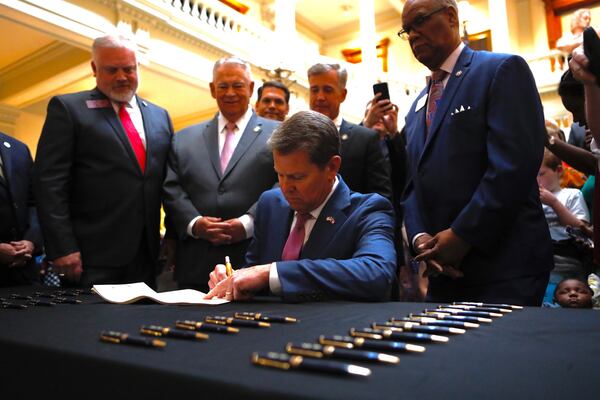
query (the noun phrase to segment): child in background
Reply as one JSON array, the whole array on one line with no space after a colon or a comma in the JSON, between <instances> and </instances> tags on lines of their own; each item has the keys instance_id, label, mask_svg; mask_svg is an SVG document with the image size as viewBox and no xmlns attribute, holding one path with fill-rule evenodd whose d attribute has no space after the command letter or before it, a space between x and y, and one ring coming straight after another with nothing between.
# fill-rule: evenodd
<instances>
[{"instance_id":1,"label":"child in background","mask_svg":"<svg viewBox=\"0 0 600 400\"><path fill-rule=\"evenodd\" d=\"M550 275L550 279L544 299L545 302L551 302L556 284L566 278L575 278L583 280L587 277L583 261L584 254L577 246L566 230L567 226L578 229L589 222L590 218L587 206L579 189L561 188L560 181L563 172L561 160L549 151L546 151L537 177L540 193L540 198L549 228L553 244L554 260L555 266Z\"/></svg>"},{"instance_id":2,"label":"child in background","mask_svg":"<svg viewBox=\"0 0 600 400\"><path fill-rule=\"evenodd\" d=\"M577 279L565 279L558 283L554 292L554 302L564 308L592 308L592 302L593 290L584 282Z\"/></svg>"}]
</instances>

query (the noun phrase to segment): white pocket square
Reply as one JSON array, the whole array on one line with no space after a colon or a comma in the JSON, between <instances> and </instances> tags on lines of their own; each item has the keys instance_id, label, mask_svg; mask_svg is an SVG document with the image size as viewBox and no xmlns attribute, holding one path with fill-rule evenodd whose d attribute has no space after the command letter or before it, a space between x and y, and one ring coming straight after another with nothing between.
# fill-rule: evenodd
<instances>
[{"instance_id":1,"label":"white pocket square","mask_svg":"<svg viewBox=\"0 0 600 400\"><path fill-rule=\"evenodd\" d=\"M460 105L460 107L456 108L455 109L450 115L453 116L460 113L467 111L469 111L471 108L471 106L469 106L465 107L464 105Z\"/></svg>"}]
</instances>

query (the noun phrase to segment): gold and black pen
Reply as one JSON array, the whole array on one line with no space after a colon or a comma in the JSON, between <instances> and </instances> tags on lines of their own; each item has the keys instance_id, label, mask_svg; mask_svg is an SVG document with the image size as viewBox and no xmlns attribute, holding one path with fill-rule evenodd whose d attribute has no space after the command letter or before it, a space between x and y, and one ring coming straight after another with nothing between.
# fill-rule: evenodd
<instances>
[{"instance_id":1,"label":"gold and black pen","mask_svg":"<svg viewBox=\"0 0 600 400\"><path fill-rule=\"evenodd\" d=\"M75 298L59 297L53 297L51 301L56 303L69 304L80 304L83 302L80 300Z\"/></svg>"},{"instance_id":2,"label":"gold and black pen","mask_svg":"<svg viewBox=\"0 0 600 400\"><path fill-rule=\"evenodd\" d=\"M422 325L439 326L454 327L463 329L472 328L478 328L480 325L477 323L457 321L443 320L438 319L431 317L422 317L411 314L409 316L398 319L394 318L389 319L391 322L402 321L410 322L414 322L418 323Z\"/></svg>"},{"instance_id":3,"label":"gold and black pen","mask_svg":"<svg viewBox=\"0 0 600 400\"><path fill-rule=\"evenodd\" d=\"M220 325L202 322L190 320L176 320L176 327L181 329L201 331L209 332L222 333L238 333L240 329L233 327Z\"/></svg>"},{"instance_id":4,"label":"gold and black pen","mask_svg":"<svg viewBox=\"0 0 600 400\"><path fill-rule=\"evenodd\" d=\"M104 342L116 344L125 344L134 345L153 348L163 348L168 344L164 341L157 339L151 339L149 338L132 336L126 333L119 332L115 331L103 331L100 336L100 340Z\"/></svg>"},{"instance_id":5,"label":"gold and black pen","mask_svg":"<svg viewBox=\"0 0 600 400\"><path fill-rule=\"evenodd\" d=\"M369 368L337 361L327 360L322 360L304 357L299 355L291 355L283 353L271 352L254 352L251 357L251 362L257 365L285 370L297 369L342 375L368 376L372 373Z\"/></svg>"},{"instance_id":6,"label":"gold and black pen","mask_svg":"<svg viewBox=\"0 0 600 400\"><path fill-rule=\"evenodd\" d=\"M340 335L323 336L323 335L319 337L319 343L323 345L329 345L349 349L360 349L379 350L391 352L396 352L419 353L423 352L427 349L423 346L397 341L386 341L361 337L355 337Z\"/></svg>"},{"instance_id":7,"label":"gold and black pen","mask_svg":"<svg viewBox=\"0 0 600 400\"><path fill-rule=\"evenodd\" d=\"M451 313L457 315L488 318L492 317L497 318L503 317L504 314L495 312L472 311L466 310L457 309L442 307L444 306L439 306L436 310L428 309L424 310L425 312L430 311L438 311Z\"/></svg>"},{"instance_id":8,"label":"gold and black pen","mask_svg":"<svg viewBox=\"0 0 600 400\"><path fill-rule=\"evenodd\" d=\"M225 257L225 261L226 273L227 277L229 277L233 275L233 269L230 260L229 256L227 256Z\"/></svg>"},{"instance_id":9,"label":"gold and black pen","mask_svg":"<svg viewBox=\"0 0 600 400\"><path fill-rule=\"evenodd\" d=\"M219 316L205 316L205 322L221 325L228 325L246 327L265 328L269 328L271 325L267 322L236 318L231 317Z\"/></svg>"},{"instance_id":10,"label":"gold and black pen","mask_svg":"<svg viewBox=\"0 0 600 400\"><path fill-rule=\"evenodd\" d=\"M372 323L372 329L391 329L392 331L405 332L414 332L438 334L463 334L466 332L465 329L453 327L433 326L421 325L415 322L399 321L395 321L391 322L377 323Z\"/></svg>"},{"instance_id":11,"label":"gold and black pen","mask_svg":"<svg viewBox=\"0 0 600 400\"><path fill-rule=\"evenodd\" d=\"M266 322L289 323L294 323L298 321L296 318L287 316L273 315L268 315L260 313L248 312L236 312L234 315L235 318L263 321Z\"/></svg>"},{"instance_id":12,"label":"gold and black pen","mask_svg":"<svg viewBox=\"0 0 600 400\"><path fill-rule=\"evenodd\" d=\"M382 340L402 341L415 342L449 342L449 337L425 333L407 332L399 332L388 329L379 329L365 328L359 329L351 328L349 332L351 336L371 339Z\"/></svg>"},{"instance_id":13,"label":"gold and black pen","mask_svg":"<svg viewBox=\"0 0 600 400\"><path fill-rule=\"evenodd\" d=\"M437 319L441 319L453 321L459 321L477 323L492 323L492 318L475 317L458 315L447 312L443 312L439 310L434 311L426 311L421 314L414 314L415 316L422 317L432 317Z\"/></svg>"},{"instance_id":14,"label":"gold and black pen","mask_svg":"<svg viewBox=\"0 0 600 400\"><path fill-rule=\"evenodd\" d=\"M207 334L188 330L186 331L176 330L172 329L172 328L154 325L145 325L140 328L140 333L144 335L150 336L163 337L168 337L193 340L206 340L210 337Z\"/></svg>"},{"instance_id":15,"label":"gold and black pen","mask_svg":"<svg viewBox=\"0 0 600 400\"><path fill-rule=\"evenodd\" d=\"M451 304L453 305L447 305L443 306L446 308L459 309L473 311L478 311L491 312L507 314L505 313L511 313L513 310L509 308L491 307L483 307L471 305L470 305Z\"/></svg>"},{"instance_id":16,"label":"gold and black pen","mask_svg":"<svg viewBox=\"0 0 600 400\"><path fill-rule=\"evenodd\" d=\"M453 304L464 305L471 305L483 307L490 307L509 308L515 310L519 310L523 309L523 306L506 304L485 303L481 302L456 302Z\"/></svg>"},{"instance_id":17,"label":"gold and black pen","mask_svg":"<svg viewBox=\"0 0 600 400\"><path fill-rule=\"evenodd\" d=\"M341 359L366 362L376 362L390 364L399 364L400 358L396 356L378 352L354 349L350 349L314 343L289 343L285 346L288 354L299 355L313 358L324 359Z\"/></svg>"},{"instance_id":18,"label":"gold and black pen","mask_svg":"<svg viewBox=\"0 0 600 400\"><path fill-rule=\"evenodd\" d=\"M0 302L0 308L9 309L24 309L28 308L28 306L24 304L20 304L8 302L1 301L3 302Z\"/></svg>"}]
</instances>

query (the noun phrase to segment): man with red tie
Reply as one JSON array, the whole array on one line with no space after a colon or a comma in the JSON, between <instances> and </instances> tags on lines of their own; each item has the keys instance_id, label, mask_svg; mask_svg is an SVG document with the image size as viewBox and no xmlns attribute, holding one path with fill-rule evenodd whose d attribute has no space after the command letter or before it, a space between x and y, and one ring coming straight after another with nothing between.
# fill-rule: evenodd
<instances>
[{"instance_id":1,"label":"man with red tie","mask_svg":"<svg viewBox=\"0 0 600 400\"><path fill-rule=\"evenodd\" d=\"M275 171L278 175L280 187L266 192L260 197L256 210L254 236L246 255L246 268L238 269L228 278L225 265L217 265L210 275L208 298L223 297L232 300L244 300L268 289L270 293L280 296L286 301L308 301L334 299L365 301L389 301L392 286L395 282L396 256L394 245L394 213L391 203L379 194L361 194L350 190L338 173L342 160L340 156L340 136L334 123L326 116L314 111L304 111L297 113L283 123L273 134L269 141L273 154Z\"/></svg>"},{"instance_id":2,"label":"man with red tie","mask_svg":"<svg viewBox=\"0 0 600 400\"><path fill-rule=\"evenodd\" d=\"M138 85L138 64L135 44L124 36L103 36L93 42L91 66L98 86L92 90L53 97L49 102L47 115L38 146L34 170L34 187L38 203L39 217L45 239L45 251L55 270L67 282L85 287L101 283L121 283L143 281L154 286L160 239L159 229L162 183L165 176L166 161L173 130L167 111L136 96Z\"/></svg>"}]
</instances>

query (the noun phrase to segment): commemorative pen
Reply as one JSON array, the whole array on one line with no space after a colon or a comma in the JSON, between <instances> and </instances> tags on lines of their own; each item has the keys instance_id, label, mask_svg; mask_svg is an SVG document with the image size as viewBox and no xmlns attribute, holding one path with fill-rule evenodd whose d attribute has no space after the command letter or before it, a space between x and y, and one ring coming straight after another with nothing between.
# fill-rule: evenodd
<instances>
[{"instance_id":1,"label":"commemorative pen","mask_svg":"<svg viewBox=\"0 0 600 400\"><path fill-rule=\"evenodd\" d=\"M31 296L18 294L13 293L12 295L11 293L9 297L12 299L27 300L33 300L35 299Z\"/></svg>"},{"instance_id":2,"label":"commemorative pen","mask_svg":"<svg viewBox=\"0 0 600 400\"><path fill-rule=\"evenodd\" d=\"M190 320L176 320L176 327L182 329L201 331L209 332L222 333L238 333L240 329L233 327L220 325L201 322Z\"/></svg>"},{"instance_id":3,"label":"commemorative pen","mask_svg":"<svg viewBox=\"0 0 600 400\"><path fill-rule=\"evenodd\" d=\"M266 328L271 327L270 323L261 321L242 319L230 317L220 316L206 316L205 319L206 322L215 324L224 325L229 325L245 327Z\"/></svg>"},{"instance_id":4,"label":"commemorative pen","mask_svg":"<svg viewBox=\"0 0 600 400\"><path fill-rule=\"evenodd\" d=\"M287 316L273 315L268 315L260 313L248 312L236 312L233 317L237 318L255 320L267 322L288 323L293 323L298 321L296 318Z\"/></svg>"},{"instance_id":5,"label":"commemorative pen","mask_svg":"<svg viewBox=\"0 0 600 400\"><path fill-rule=\"evenodd\" d=\"M386 340L401 341L432 342L449 342L449 337L425 333L407 332L396 332L390 329L380 329L364 328L360 329L350 328L350 335L356 337L362 337L371 339Z\"/></svg>"},{"instance_id":6,"label":"commemorative pen","mask_svg":"<svg viewBox=\"0 0 600 400\"><path fill-rule=\"evenodd\" d=\"M465 329L472 328L478 328L480 325L476 323L435 319L436 318L430 317L421 317L413 315L408 316L410 317L399 318L401 319L391 318L390 321L393 322L398 321L415 322L423 325L440 326L453 327Z\"/></svg>"},{"instance_id":7,"label":"commemorative pen","mask_svg":"<svg viewBox=\"0 0 600 400\"><path fill-rule=\"evenodd\" d=\"M385 341L360 337L354 337L342 335L335 335L327 336L323 335L319 337L319 343L323 345L329 345L349 349L361 348L373 350L377 350L395 352L416 352L420 353L426 350L425 346L416 345L408 343L396 341Z\"/></svg>"},{"instance_id":8,"label":"commemorative pen","mask_svg":"<svg viewBox=\"0 0 600 400\"><path fill-rule=\"evenodd\" d=\"M421 325L415 322L397 321L393 322L375 323L371 324L373 329L390 329L394 331L405 332L410 332L429 333L436 334L434 333L445 334L464 334L466 329L452 327L434 326Z\"/></svg>"},{"instance_id":9,"label":"commemorative pen","mask_svg":"<svg viewBox=\"0 0 600 400\"><path fill-rule=\"evenodd\" d=\"M140 333L144 335L150 336L163 337L168 337L193 340L205 340L209 338L209 335L202 333L188 330L186 331L175 330L168 327L159 326L155 325L145 325L140 328Z\"/></svg>"},{"instance_id":10,"label":"commemorative pen","mask_svg":"<svg viewBox=\"0 0 600 400\"><path fill-rule=\"evenodd\" d=\"M227 256L225 257L225 261L226 273L227 277L229 277L233 275L233 269L230 260L229 256Z\"/></svg>"},{"instance_id":11,"label":"commemorative pen","mask_svg":"<svg viewBox=\"0 0 600 400\"><path fill-rule=\"evenodd\" d=\"M453 304L464 305L471 305L483 307L492 307L509 308L515 310L519 310L523 309L523 306L516 305L502 304L489 303L477 302L456 302Z\"/></svg>"},{"instance_id":12,"label":"commemorative pen","mask_svg":"<svg viewBox=\"0 0 600 400\"><path fill-rule=\"evenodd\" d=\"M330 345L325 345L313 343L299 343L301 344L288 343L286 346L286 351L290 354L303 356L322 359L326 358L339 359L368 362L376 362L392 364L398 364L400 361L399 357L379 352L341 348Z\"/></svg>"},{"instance_id":13,"label":"commemorative pen","mask_svg":"<svg viewBox=\"0 0 600 400\"><path fill-rule=\"evenodd\" d=\"M75 298L59 297L53 297L51 301L56 303L75 304L80 304L83 302L80 300Z\"/></svg>"},{"instance_id":14,"label":"commemorative pen","mask_svg":"<svg viewBox=\"0 0 600 400\"><path fill-rule=\"evenodd\" d=\"M480 311L489 312L502 313L504 314L513 312L511 311L513 310L508 308L490 307L484 307L468 305L459 305L454 304L450 305L444 305L445 308L449 308L466 310L473 311Z\"/></svg>"},{"instance_id":15,"label":"commemorative pen","mask_svg":"<svg viewBox=\"0 0 600 400\"><path fill-rule=\"evenodd\" d=\"M257 365L285 370L295 369L329 373L341 375L370 376L371 370L368 368L342 362L329 360L322 360L304 357L299 355L291 355L283 353L271 352L254 352L251 358L252 363Z\"/></svg>"},{"instance_id":16,"label":"commemorative pen","mask_svg":"<svg viewBox=\"0 0 600 400\"><path fill-rule=\"evenodd\" d=\"M472 311L456 309L439 306L438 308L434 310L428 309L424 310L425 312L430 311L437 311L446 312L458 315L467 316L478 317L482 317L487 318L492 317L496 318L503 317L503 313L498 313L478 311Z\"/></svg>"},{"instance_id":17,"label":"commemorative pen","mask_svg":"<svg viewBox=\"0 0 600 400\"><path fill-rule=\"evenodd\" d=\"M478 323L491 323L493 319L489 318L463 316L437 310L438 311L427 311L421 314L415 314L416 316L423 317L432 317L437 319L441 319L454 321L458 321Z\"/></svg>"},{"instance_id":18,"label":"commemorative pen","mask_svg":"<svg viewBox=\"0 0 600 400\"><path fill-rule=\"evenodd\" d=\"M36 300L31 300L27 303L30 305L35 306L53 306L57 304L53 301L47 301L35 299Z\"/></svg>"},{"instance_id":19,"label":"commemorative pen","mask_svg":"<svg viewBox=\"0 0 600 400\"><path fill-rule=\"evenodd\" d=\"M14 303L8 302L4 302L4 301L0 303L0 308L9 309L25 309L29 307L27 305Z\"/></svg>"},{"instance_id":20,"label":"commemorative pen","mask_svg":"<svg viewBox=\"0 0 600 400\"><path fill-rule=\"evenodd\" d=\"M139 337L128 335L130 334L114 331L103 331L100 336L100 340L104 342L116 344L125 344L141 346L145 347L158 348L162 348L166 346L167 342L157 339L152 339L144 337Z\"/></svg>"}]
</instances>

